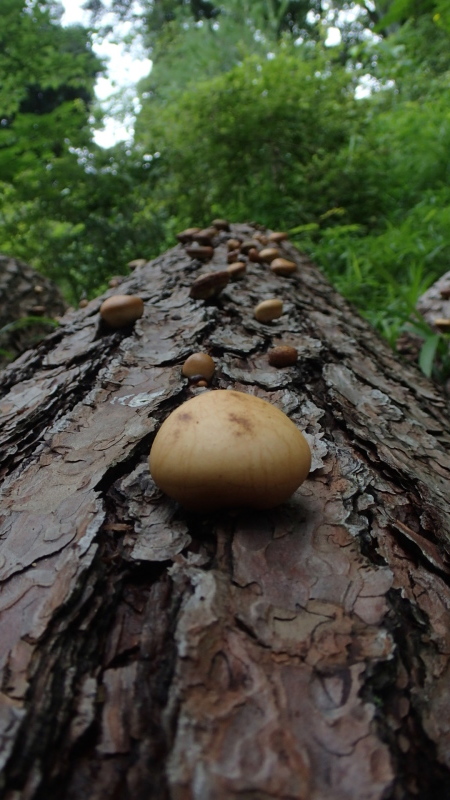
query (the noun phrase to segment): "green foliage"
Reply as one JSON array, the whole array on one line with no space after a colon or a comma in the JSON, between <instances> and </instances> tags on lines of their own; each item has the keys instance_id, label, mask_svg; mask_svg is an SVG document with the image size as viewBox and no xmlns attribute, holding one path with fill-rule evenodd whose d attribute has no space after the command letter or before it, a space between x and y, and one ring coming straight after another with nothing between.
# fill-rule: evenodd
<instances>
[{"instance_id":1,"label":"green foliage","mask_svg":"<svg viewBox=\"0 0 450 800\"><path fill-rule=\"evenodd\" d=\"M146 104L138 120L137 139L150 152L160 151L164 180L158 188L162 200L179 226L193 220L203 222L219 212L233 219L251 218L268 225L290 227L297 222L308 222L340 203L341 191L335 165L336 154L350 141L358 108L353 93L353 78L343 69L330 70L322 57L305 48L305 60L299 52L285 47L272 60L249 56L241 65L210 81L198 82L169 105Z\"/></svg>"}]
</instances>

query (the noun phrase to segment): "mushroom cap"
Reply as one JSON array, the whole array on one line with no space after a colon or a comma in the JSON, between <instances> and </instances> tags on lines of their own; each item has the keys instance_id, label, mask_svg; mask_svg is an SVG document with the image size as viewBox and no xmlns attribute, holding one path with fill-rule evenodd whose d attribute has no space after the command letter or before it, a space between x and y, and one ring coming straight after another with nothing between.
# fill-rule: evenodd
<instances>
[{"instance_id":1,"label":"mushroom cap","mask_svg":"<svg viewBox=\"0 0 450 800\"><path fill-rule=\"evenodd\" d=\"M180 406L165 420L154 441L149 460L150 472L157 486L189 510L202 511L231 507L271 508L287 500L306 478L311 466L310 448L304 436L291 420L279 409L262 399L235 390L216 390L206 392L189 400Z\"/></svg>"},{"instance_id":2,"label":"mushroom cap","mask_svg":"<svg viewBox=\"0 0 450 800\"><path fill-rule=\"evenodd\" d=\"M241 261L237 261L231 263L226 269L230 277L230 281L238 280L243 277L246 271L246 266L245 262Z\"/></svg>"},{"instance_id":3,"label":"mushroom cap","mask_svg":"<svg viewBox=\"0 0 450 800\"><path fill-rule=\"evenodd\" d=\"M195 376L199 376L208 381L212 378L215 370L215 363L211 356L202 352L197 352L190 355L185 361L182 367L182 373L185 377L192 378Z\"/></svg>"},{"instance_id":4,"label":"mushroom cap","mask_svg":"<svg viewBox=\"0 0 450 800\"><path fill-rule=\"evenodd\" d=\"M254 309L254 317L261 322L269 322L278 318L283 314L283 302L277 298L273 298L260 302Z\"/></svg>"},{"instance_id":5,"label":"mushroom cap","mask_svg":"<svg viewBox=\"0 0 450 800\"><path fill-rule=\"evenodd\" d=\"M116 294L106 299L102 304L100 308L100 315L103 320L113 328L119 328L124 327L134 322L142 316L144 308L143 300L139 296L133 295L126 295Z\"/></svg>"},{"instance_id":6,"label":"mushroom cap","mask_svg":"<svg viewBox=\"0 0 450 800\"><path fill-rule=\"evenodd\" d=\"M279 250L275 247L270 247L260 250L259 254L261 261L271 262L280 255Z\"/></svg>"},{"instance_id":7,"label":"mushroom cap","mask_svg":"<svg viewBox=\"0 0 450 800\"><path fill-rule=\"evenodd\" d=\"M276 258L271 262L270 269L275 273L283 276L287 276L297 271L297 266L295 262L282 258Z\"/></svg>"},{"instance_id":8,"label":"mushroom cap","mask_svg":"<svg viewBox=\"0 0 450 800\"><path fill-rule=\"evenodd\" d=\"M287 345L278 345L268 351L268 359L270 365L280 368L293 365L297 362L298 356L298 352L295 347Z\"/></svg>"}]
</instances>

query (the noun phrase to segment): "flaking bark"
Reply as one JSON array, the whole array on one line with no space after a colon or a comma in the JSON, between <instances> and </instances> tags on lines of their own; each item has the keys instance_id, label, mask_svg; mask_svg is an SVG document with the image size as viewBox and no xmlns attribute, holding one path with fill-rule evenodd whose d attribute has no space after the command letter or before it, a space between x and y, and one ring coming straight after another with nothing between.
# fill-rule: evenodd
<instances>
[{"instance_id":1,"label":"flaking bark","mask_svg":"<svg viewBox=\"0 0 450 800\"><path fill-rule=\"evenodd\" d=\"M283 252L299 266L296 276L280 279L264 265L248 264L245 280L229 285L213 303L190 299L188 290L197 275L226 266L226 237L239 234L250 238L253 228L241 225L220 236L210 265L190 260L180 245L136 271L119 292L139 294L145 301L145 316L130 330L110 334L99 325L100 298L64 318L62 327L3 373L0 441L3 488L0 563L0 737L1 787L4 800L196 799L369 800L450 797L450 601L448 409L443 395L413 367L402 363L333 289L309 260L287 243ZM232 388L256 394L280 407L308 434L314 454L311 476L288 503L270 512L235 511L206 515L189 515L157 490L148 474L147 457L156 429L169 412L196 392L181 375L181 363L194 350L207 350L218 363L213 388ZM253 320L254 304L273 295L284 300L286 313L270 325ZM299 348L298 365L279 370L268 365L267 349L281 342Z\"/></svg>"},{"instance_id":2,"label":"flaking bark","mask_svg":"<svg viewBox=\"0 0 450 800\"><path fill-rule=\"evenodd\" d=\"M48 320L63 314L67 307L56 285L20 260L0 254L0 367L4 366L11 360L27 349L32 347L49 332ZM12 324L24 319L28 320L26 326L22 327ZM38 317L44 317L41 322Z\"/></svg>"}]
</instances>

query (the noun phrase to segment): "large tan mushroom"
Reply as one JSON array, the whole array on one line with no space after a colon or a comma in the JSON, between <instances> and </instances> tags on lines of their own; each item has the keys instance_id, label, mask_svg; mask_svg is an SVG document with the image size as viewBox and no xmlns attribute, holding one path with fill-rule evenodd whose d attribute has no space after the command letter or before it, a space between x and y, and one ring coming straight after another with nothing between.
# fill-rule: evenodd
<instances>
[{"instance_id":1,"label":"large tan mushroom","mask_svg":"<svg viewBox=\"0 0 450 800\"><path fill-rule=\"evenodd\" d=\"M116 294L106 299L102 304L100 308L100 317L112 328L121 328L130 325L142 316L144 308L143 300L139 296L133 295L126 295Z\"/></svg>"},{"instance_id":2,"label":"large tan mushroom","mask_svg":"<svg viewBox=\"0 0 450 800\"><path fill-rule=\"evenodd\" d=\"M235 390L217 390L203 393L189 400L176 409L162 425L154 441L149 460L150 472L157 486L189 510L202 511L233 507L271 508L287 500L306 478L310 470L311 454L307 440L295 425L281 410L261 399Z\"/></svg>"}]
</instances>

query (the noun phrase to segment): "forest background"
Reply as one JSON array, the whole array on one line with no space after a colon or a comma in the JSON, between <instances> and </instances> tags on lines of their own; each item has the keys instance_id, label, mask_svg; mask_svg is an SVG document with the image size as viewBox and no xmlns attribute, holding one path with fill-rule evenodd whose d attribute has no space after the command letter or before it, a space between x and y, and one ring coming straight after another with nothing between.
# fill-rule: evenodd
<instances>
[{"instance_id":1,"label":"forest background","mask_svg":"<svg viewBox=\"0 0 450 800\"><path fill-rule=\"evenodd\" d=\"M310 254L334 284L393 345L406 325L421 333L424 341L421 363L427 375L438 368L448 370L447 337L430 330L414 311L417 298L450 266L450 0L369 0L359 3L324 0L140 0L111 0L116 19L132 22L130 37L141 36L154 68L135 88L140 107L133 140L104 150L92 138L103 116L94 95L94 83L105 67L92 50L93 35L107 35L107 11L100 0L87 0L92 26L61 26L62 8L55 0L0 0L0 252L22 259L57 283L71 304L103 292L111 275L126 274L129 259L154 257L175 243L175 232L191 225L207 226L214 217L256 222L276 230L286 230L298 248ZM340 44L326 44L330 26L340 29Z\"/></svg>"}]
</instances>

